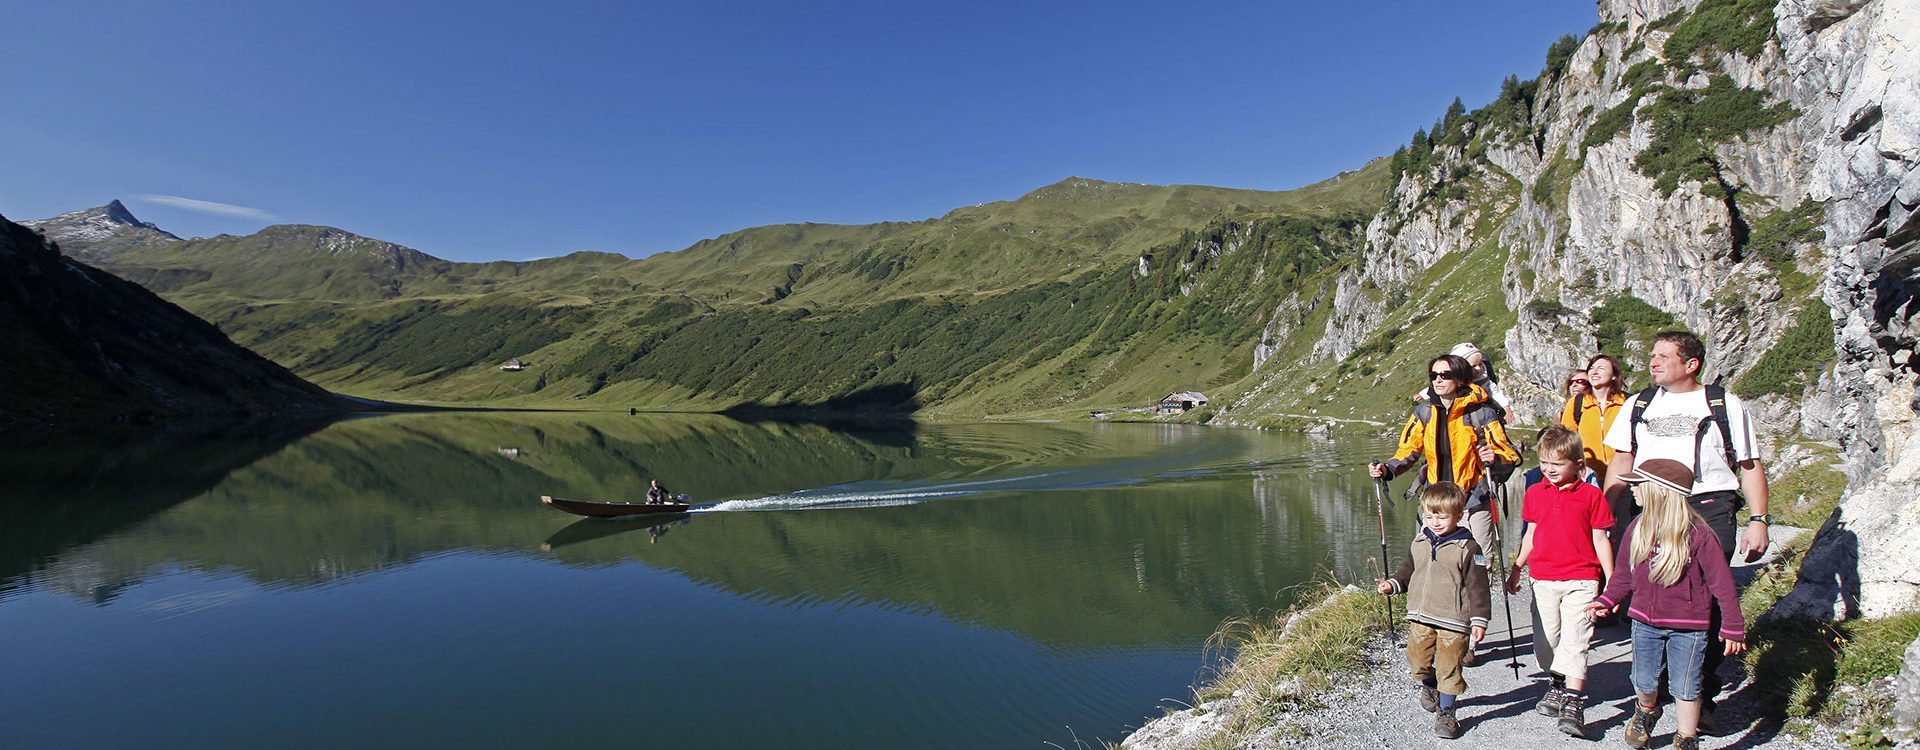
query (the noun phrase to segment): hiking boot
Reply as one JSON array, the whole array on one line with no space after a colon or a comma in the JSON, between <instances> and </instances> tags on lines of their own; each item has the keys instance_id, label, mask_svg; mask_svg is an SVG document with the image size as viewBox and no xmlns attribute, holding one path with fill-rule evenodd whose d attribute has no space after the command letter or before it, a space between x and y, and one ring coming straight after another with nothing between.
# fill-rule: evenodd
<instances>
[{"instance_id":1,"label":"hiking boot","mask_svg":"<svg viewBox=\"0 0 1920 750\"><path fill-rule=\"evenodd\" d=\"M1430 713L1436 712L1439 708L1439 701L1437 691L1435 687L1422 684L1420 688L1418 699L1419 703L1424 710Z\"/></svg>"},{"instance_id":2,"label":"hiking boot","mask_svg":"<svg viewBox=\"0 0 1920 750\"><path fill-rule=\"evenodd\" d=\"M1546 693L1536 706L1536 710L1540 715L1551 717L1559 715L1562 705L1566 699L1566 693L1563 687L1556 685L1550 685Z\"/></svg>"},{"instance_id":3,"label":"hiking boot","mask_svg":"<svg viewBox=\"0 0 1920 750\"><path fill-rule=\"evenodd\" d=\"M1564 700L1559 714L1558 729L1565 734L1578 738L1585 739L1584 704L1584 695L1577 693L1568 692L1563 694Z\"/></svg>"},{"instance_id":4,"label":"hiking boot","mask_svg":"<svg viewBox=\"0 0 1920 750\"><path fill-rule=\"evenodd\" d=\"M1461 728L1457 718L1455 709L1450 707L1437 710L1435 713L1434 732L1437 737L1448 739L1454 739L1461 736Z\"/></svg>"},{"instance_id":5,"label":"hiking boot","mask_svg":"<svg viewBox=\"0 0 1920 750\"><path fill-rule=\"evenodd\" d=\"M1674 750L1700 750L1700 740L1698 735L1687 737L1676 736L1673 745Z\"/></svg>"},{"instance_id":6,"label":"hiking boot","mask_svg":"<svg viewBox=\"0 0 1920 750\"><path fill-rule=\"evenodd\" d=\"M1636 700L1633 714L1625 725L1624 738L1629 746L1638 750L1646 748L1662 711L1657 707L1649 708L1641 704Z\"/></svg>"}]
</instances>

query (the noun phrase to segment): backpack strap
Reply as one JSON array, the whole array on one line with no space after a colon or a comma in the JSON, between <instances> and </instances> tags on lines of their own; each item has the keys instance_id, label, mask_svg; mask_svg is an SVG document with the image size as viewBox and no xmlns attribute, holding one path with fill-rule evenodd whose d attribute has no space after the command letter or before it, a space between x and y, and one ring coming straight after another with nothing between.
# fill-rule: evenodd
<instances>
[{"instance_id":1,"label":"backpack strap","mask_svg":"<svg viewBox=\"0 0 1920 750\"><path fill-rule=\"evenodd\" d=\"M1638 447L1639 426L1645 422L1644 412L1659 391L1658 386L1651 386L1635 395L1629 409L1629 452L1635 455L1637 461L1639 454Z\"/></svg>"},{"instance_id":2,"label":"backpack strap","mask_svg":"<svg viewBox=\"0 0 1920 750\"><path fill-rule=\"evenodd\" d=\"M1738 464L1733 444L1725 389L1718 385L1706 385L1706 396L1710 412L1709 417L1701 423L1696 431L1696 458L1695 467L1699 466L1700 453L1709 424L1717 425L1722 441L1724 459L1728 467L1737 477L1739 472Z\"/></svg>"}]
</instances>

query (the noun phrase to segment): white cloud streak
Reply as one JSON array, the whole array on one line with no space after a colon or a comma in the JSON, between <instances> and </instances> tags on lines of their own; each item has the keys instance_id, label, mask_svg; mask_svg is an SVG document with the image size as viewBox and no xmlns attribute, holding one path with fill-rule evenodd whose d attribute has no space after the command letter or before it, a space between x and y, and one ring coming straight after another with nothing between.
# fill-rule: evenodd
<instances>
[{"instance_id":1,"label":"white cloud streak","mask_svg":"<svg viewBox=\"0 0 1920 750\"><path fill-rule=\"evenodd\" d=\"M139 200L203 214L263 221L271 221L276 217L266 212L255 208L168 195L149 195L136 196Z\"/></svg>"}]
</instances>

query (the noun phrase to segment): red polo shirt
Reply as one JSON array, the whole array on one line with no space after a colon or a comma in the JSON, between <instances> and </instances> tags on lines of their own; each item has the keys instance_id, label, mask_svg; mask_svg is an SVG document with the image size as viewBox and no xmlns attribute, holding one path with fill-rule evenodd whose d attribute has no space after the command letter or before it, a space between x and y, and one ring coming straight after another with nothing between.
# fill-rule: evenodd
<instances>
[{"instance_id":1,"label":"red polo shirt","mask_svg":"<svg viewBox=\"0 0 1920 750\"><path fill-rule=\"evenodd\" d=\"M1534 525L1533 546L1528 563L1532 579L1551 581L1601 580L1602 570L1592 542L1592 530L1610 531L1614 524L1613 514L1600 489L1584 481L1575 482L1571 490L1562 490L1547 481L1542 481L1529 488L1524 497L1522 519Z\"/></svg>"}]
</instances>

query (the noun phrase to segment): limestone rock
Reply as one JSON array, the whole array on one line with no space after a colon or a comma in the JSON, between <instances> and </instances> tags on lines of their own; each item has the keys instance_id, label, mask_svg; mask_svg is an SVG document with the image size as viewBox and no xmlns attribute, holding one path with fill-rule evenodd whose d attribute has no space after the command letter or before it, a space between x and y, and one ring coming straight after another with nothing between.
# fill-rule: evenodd
<instances>
[{"instance_id":1,"label":"limestone rock","mask_svg":"<svg viewBox=\"0 0 1920 750\"><path fill-rule=\"evenodd\" d=\"M1904 652L1903 666L1895 681L1895 702L1894 718L1897 732L1901 734L1903 741L1910 744L1920 742L1920 637L1916 639Z\"/></svg>"}]
</instances>

